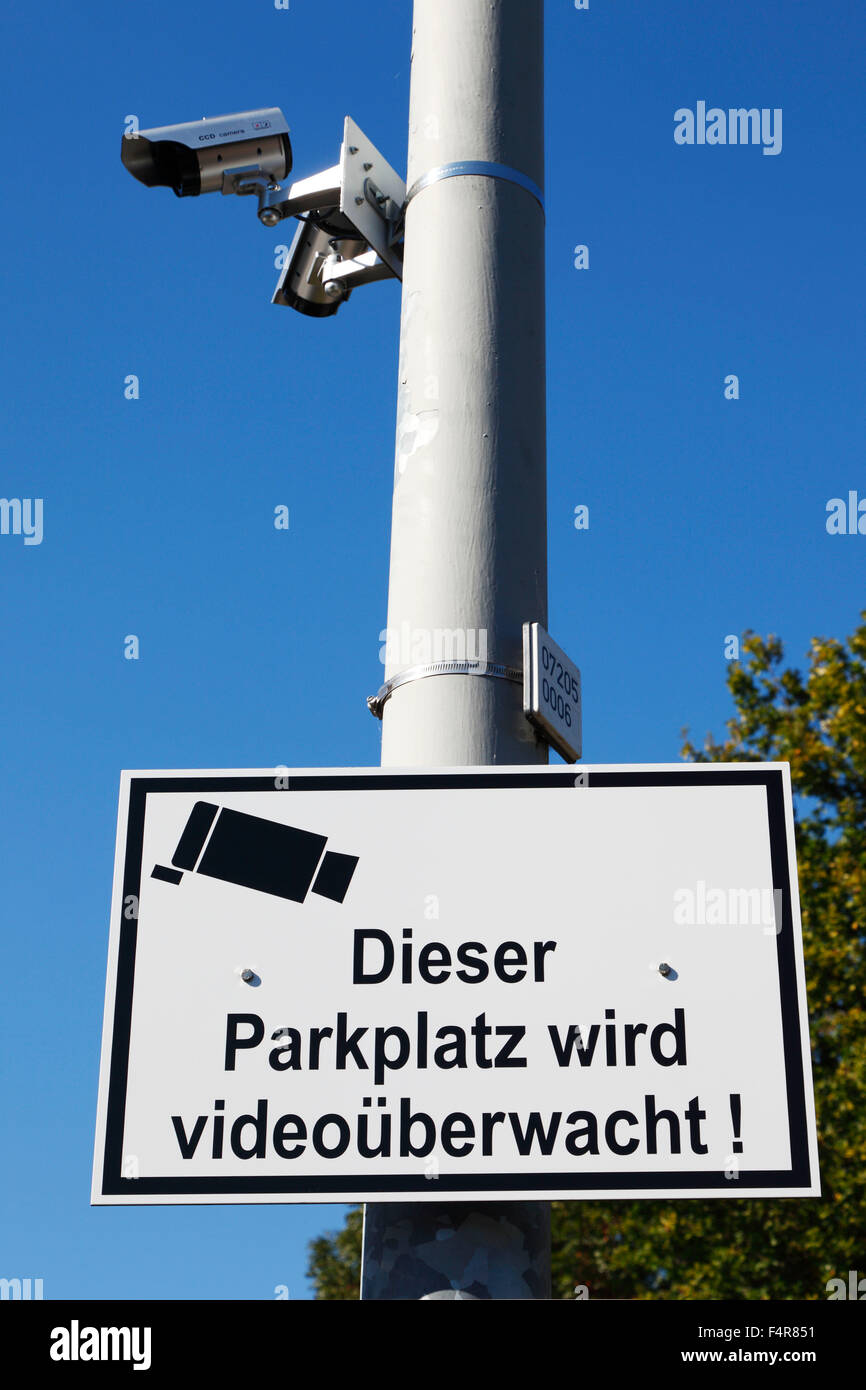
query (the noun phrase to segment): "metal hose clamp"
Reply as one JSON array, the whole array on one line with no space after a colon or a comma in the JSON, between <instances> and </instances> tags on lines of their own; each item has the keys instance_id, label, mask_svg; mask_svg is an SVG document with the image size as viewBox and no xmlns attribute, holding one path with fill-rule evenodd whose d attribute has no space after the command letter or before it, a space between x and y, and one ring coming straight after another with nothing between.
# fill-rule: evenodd
<instances>
[{"instance_id":1,"label":"metal hose clamp","mask_svg":"<svg viewBox=\"0 0 866 1390\"><path fill-rule=\"evenodd\" d=\"M469 160L450 163L436 167L417 180L407 194L405 208L415 196L429 186L440 181L454 177L474 175L502 180L514 183L525 189L537 200L543 211L545 210L544 195L540 187L525 174L508 166L493 162Z\"/></svg>"},{"instance_id":2,"label":"metal hose clamp","mask_svg":"<svg viewBox=\"0 0 866 1390\"><path fill-rule=\"evenodd\" d=\"M522 669L478 660L452 660L411 667L399 673L386 682L375 696L367 697L367 704L372 714L378 719L382 719L385 704L395 689L412 682L434 676L445 675L468 675L504 679L521 684L524 678Z\"/></svg>"}]
</instances>

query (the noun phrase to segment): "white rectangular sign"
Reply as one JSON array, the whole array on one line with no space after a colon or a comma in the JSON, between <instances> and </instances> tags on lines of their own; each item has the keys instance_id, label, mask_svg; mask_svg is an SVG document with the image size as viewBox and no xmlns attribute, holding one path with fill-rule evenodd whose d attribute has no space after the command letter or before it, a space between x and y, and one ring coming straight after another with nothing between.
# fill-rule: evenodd
<instances>
[{"instance_id":1,"label":"white rectangular sign","mask_svg":"<svg viewBox=\"0 0 866 1390\"><path fill-rule=\"evenodd\" d=\"M123 773L122 778L92 1201L96 1204L586 1198L794 1196L819 1194L789 774L787 764L708 765L490 768L403 772L380 769Z\"/></svg>"},{"instance_id":2,"label":"white rectangular sign","mask_svg":"<svg viewBox=\"0 0 866 1390\"><path fill-rule=\"evenodd\" d=\"M581 673L538 622L523 624L524 667L524 712L555 750L568 762L580 760L582 751Z\"/></svg>"}]
</instances>

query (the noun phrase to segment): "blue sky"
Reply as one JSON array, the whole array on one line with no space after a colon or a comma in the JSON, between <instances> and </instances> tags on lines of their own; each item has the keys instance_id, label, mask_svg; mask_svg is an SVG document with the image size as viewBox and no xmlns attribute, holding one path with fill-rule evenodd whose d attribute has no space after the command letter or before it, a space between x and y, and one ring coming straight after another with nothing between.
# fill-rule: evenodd
<instances>
[{"instance_id":1,"label":"blue sky","mask_svg":"<svg viewBox=\"0 0 866 1390\"><path fill-rule=\"evenodd\" d=\"M43 1278L45 1297L269 1298L278 1284L305 1298L306 1240L341 1221L336 1207L90 1209L89 1194L119 769L376 765L380 730L364 703L381 682L378 634L385 624L399 316L397 283L368 287L324 324L272 306L275 248L286 236L259 226L252 201L148 192L123 172L118 151L127 115L147 126L279 104L291 124L297 177L335 163L348 112L400 170L405 167L411 16L410 0L380 0L365 13L347 0L246 3L69 6L53 1L9 12L3 54L5 213L0 227L6 303L0 496L44 499L43 543L0 534L3 634L2 725L2 1099L0 1275ZM866 486L862 441L863 10L851 0L705 3L547 0L550 631L583 670L586 761L674 761L684 724L699 738L729 717L724 639L747 628L781 634L790 660L801 661L812 635L845 636L864 605L865 536L828 536L826 502ZM783 109L783 151L674 144L674 111L707 106ZM273 529L276 505L290 507L290 530ZM126 635L139 636L140 660L124 660ZM124 399L124 378L140 377L140 400ZM589 270L574 269L575 245L589 246ZM724 399L727 375L739 376L740 399ZM573 526L577 505L590 507L589 530Z\"/></svg>"}]
</instances>

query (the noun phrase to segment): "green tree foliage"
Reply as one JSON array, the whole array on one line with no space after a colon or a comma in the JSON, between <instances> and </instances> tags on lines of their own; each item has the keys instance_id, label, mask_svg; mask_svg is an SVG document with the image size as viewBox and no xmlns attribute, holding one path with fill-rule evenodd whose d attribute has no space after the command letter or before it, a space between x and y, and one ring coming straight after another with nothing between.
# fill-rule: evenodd
<instances>
[{"instance_id":1,"label":"green tree foliage","mask_svg":"<svg viewBox=\"0 0 866 1390\"><path fill-rule=\"evenodd\" d=\"M309 1243L308 1275L313 1282L316 1300L358 1300L360 1280L363 1209L359 1206L349 1209L343 1226L339 1231L323 1235Z\"/></svg>"},{"instance_id":2,"label":"green tree foliage","mask_svg":"<svg viewBox=\"0 0 866 1390\"><path fill-rule=\"evenodd\" d=\"M821 1199L605 1202L553 1203L553 1297L574 1298L576 1286L587 1285L591 1299L824 1299L828 1280L854 1269L866 1274L866 1187L862 1178L866 1144L866 1016L863 1005L866 898L866 610L848 643L814 638L806 672L783 668L783 649L779 638L745 634L741 661L730 665L727 682L736 709L721 743L708 736L700 751L686 738L682 756L695 761L789 761L795 794L796 832L822 1188ZM319 1298L356 1298L360 1253L360 1210L354 1209L341 1233L312 1242L309 1272Z\"/></svg>"}]
</instances>

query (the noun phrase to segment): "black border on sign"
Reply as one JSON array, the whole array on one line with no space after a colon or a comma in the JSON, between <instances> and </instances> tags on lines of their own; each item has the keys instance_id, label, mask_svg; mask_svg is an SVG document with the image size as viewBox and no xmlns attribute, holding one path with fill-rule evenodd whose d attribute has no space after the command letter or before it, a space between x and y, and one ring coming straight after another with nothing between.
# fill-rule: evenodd
<instances>
[{"instance_id":1,"label":"black border on sign","mask_svg":"<svg viewBox=\"0 0 866 1390\"><path fill-rule=\"evenodd\" d=\"M123 1178L122 1161L138 921L123 916L123 903L131 894L140 899L146 799L149 793L186 792L205 795L223 792L271 792L282 797L298 791L383 791L401 789L558 788L575 786L575 768L560 772L470 773L387 773L291 774L289 788L275 788L275 777L131 777L121 911L101 1196L160 1197L224 1196L228 1203L236 1195L276 1200L281 1193L322 1197L354 1190L367 1194L430 1192L430 1181L422 1176L260 1177ZM735 1185L722 1172L628 1173L467 1174L436 1178L436 1193L558 1192L637 1191L664 1194L666 1190L718 1189L735 1198L744 1189L806 1189L812 1185L797 981L783 775L781 769L703 769L699 764L669 771L587 771L586 793L594 788L729 785L764 785L767 795L773 888L782 892L782 929L776 936L792 1165L788 1170L741 1170Z\"/></svg>"}]
</instances>

